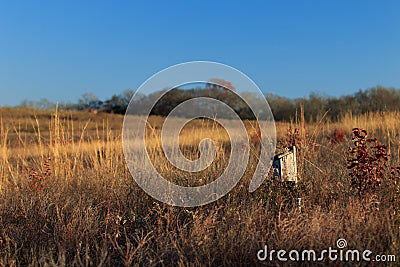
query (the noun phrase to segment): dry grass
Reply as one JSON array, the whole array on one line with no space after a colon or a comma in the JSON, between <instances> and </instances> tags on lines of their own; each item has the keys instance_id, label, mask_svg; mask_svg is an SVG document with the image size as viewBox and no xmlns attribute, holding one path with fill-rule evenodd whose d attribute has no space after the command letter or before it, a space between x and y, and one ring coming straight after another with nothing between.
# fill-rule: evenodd
<instances>
[{"instance_id":1,"label":"dry grass","mask_svg":"<svg viewBox=\"0 0 400 267\"><path fill-rule=\"evenodd\" d=\"M128 171L123 157L121 141L122 116L78 112L68 113L53 113L25 110L1 109L0 158L0 266L90 266L130 266L134 265L151 266L215 266L260 265L255 254L266 244L273 249L312 249L319 250L334 246L337 238L346 238L349 248L362 250L369 249L375 253L396 254L400 249L400 194L398 185L385 184L374 194L361 199L351 190L346 161L352 127L362 127L385 143L390 142L393 164L399 164L400 135L396 132L400 125L399 114L370 114L358 117L346 116L338 123L321 122L314 125L305 124L300 118L298 122L277 124L278 144L282 148L288 126L299 128L302 150L299 158L300 180L299 188L304 204L301 212L287 204L290 194L284 187L269 180L252 194L247 190L257 159L259 148L254 138L248 169L239 184L226 196L211 204L194 208L182 208L169 206L152 199L135 184ZM198 157L197 142L206 135L217 141L218 158L207 170L190 176L182 174L168 165L160 150L158 143L162 118L155 117L150 119L151 128L147 138L153 146L149 151L160 172L176 182L177 177L185 179L184 183L206 182L216 177L225 167L229 157L226 133L212 122L196 121L185 127L180 138L187 157ZM333 129L342 129L348 134L341 143L331 143ZM257 135L256 124L245 122L251 136Z\"/></svg>"}]
</instances>

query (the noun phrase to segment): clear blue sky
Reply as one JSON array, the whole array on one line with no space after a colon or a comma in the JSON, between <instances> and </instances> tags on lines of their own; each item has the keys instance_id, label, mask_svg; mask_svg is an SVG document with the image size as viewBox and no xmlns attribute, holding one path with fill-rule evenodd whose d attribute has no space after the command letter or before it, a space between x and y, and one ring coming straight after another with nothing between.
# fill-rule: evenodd
<instances>
[{"instance_id":1,"label":"clear blue sky","mask_svg":"<svg viewBox=\"0 0 400 267\"><path fill-rule=\"evenodd\" d=\"M209 60L228 64L242 71L252 78L264 92L270 92L284 96L300 97L309 95L313 91L333 96L346 94L377 85L400 87L400 1L262 1L256 2L186 1L51 1L1 1L0 6L0 105L17 105L24 99L35 100L45 97L53 101L76 101L84 92L92 92L100 98L105 99L128 88L135 89L151 75L171 65L192 60Z\"/></svg>"}]
</instances>

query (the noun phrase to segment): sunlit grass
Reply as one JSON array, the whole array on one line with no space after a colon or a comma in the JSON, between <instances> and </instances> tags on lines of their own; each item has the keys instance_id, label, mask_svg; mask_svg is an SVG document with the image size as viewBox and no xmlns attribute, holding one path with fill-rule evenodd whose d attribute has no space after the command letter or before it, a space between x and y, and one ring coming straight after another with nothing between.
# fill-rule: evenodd
<instances>
[{"instance_id":1,"label":"sunlit grass","mask_svg":"<svg viewBox=\"0 0 400 267\"><path fill-rule=\"evenodd\" d=\"M168 206L153 199L135 184L126 166L122 145L122 116L107 114L93 114L85 112L51 112L16 109L1 109L0 144L0 266L31 265L142 265L146 266L227 265L258 265L256 253L265 244L274 249L308 248L323 249L334 246L337 238L347 238L350 248L369 249L377 253L395 254L400 250L400 193L398 187L386 184L370 198L360 199L351 190L346 161L352 128L363 127L373 136L390 145L393 164L399 164L400 136L397 131L400 125L399 113L369 114L355 117L348 114L338 122L332 123L323 119L319 123L307 124L301 117L291 123L277 122L278 152L282 149L289 127L300 129L302 151L299 157L300 182L299 189L304 205L301 211L287 204L291 196L282 186L271 181L271 177L254 193L248 193L248 186L259 156L258 127L254 122L245 122L251 145L251 157L244 177L230 193L212 204L194 208L181 208ZM163 155L161 144L162 117L150 117L146 137L147 150L158 171L173 182L186 185L201 185L213 180L221 174L229 160L229 137L219 124L211 120L195 120L184 126L179 137L179 145L189 159L195 159L199 156L198 145L205 137L215 141L217 153L215 160L206 170L191 175L175 169ZM332 133L337 127L347 134L341 143L332 143Z\"/></svg>"}]
</instances>

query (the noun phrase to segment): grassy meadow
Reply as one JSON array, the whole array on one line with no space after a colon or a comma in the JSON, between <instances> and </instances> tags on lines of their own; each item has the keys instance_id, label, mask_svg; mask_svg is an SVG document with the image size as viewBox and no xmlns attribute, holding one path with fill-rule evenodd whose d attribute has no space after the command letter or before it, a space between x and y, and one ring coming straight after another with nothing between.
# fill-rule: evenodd
<instances>
[{"instance_id":1,"label":"grassy meadow","mask_svg":"<svg viewBox=\"0 0 400 267\"><path fill-rule=\"evenodd\" d=\"M400 165L400 113L373 113L356 116L347 114L334 123L323 118L315 123L306 123L301 115L290 122L276 122L278 152L295 139L298 148L299 192L302 199L301 209L290 204L291 192L281 184L273 182L271 173L262 186L252 193L248 193L248 186L258 161L259 151L257 124L251 121L245 121L251 143L251 155L245 174L236 187L224 197L208 205L192 208L173 207L156 201L135 184L127 168L122 149L121 134L123 115L70 111L44 111L14 108L0 108L0 266L247 266L284 264L258 261L256 253L266 245L274 250L311 249L320 250L335 246L338 238L346 238L349 248L362 250L369 249L375 254L396 254L397 265L400 260L400 186L385 179L374 192L359 196L352 187L348 169L349 147L353 147L351 128L360 127L366 129L370 137L376 137L381 143L386 144L391 155L389 165ZM184 156L195 160L199 153L197 145L205 136L216 141L217 158L206 170L188 175L173 168L163 154L159 143L163 117L150 117L146 135L149 154L158 171L176 184L193 185L206 184L220 175L229 161L229 138L221 126L211 121L199 120L190 122L181 132L180 143ZM358 263L330 262L326 259L321 265L354 265Z\"/></svg>"}]
</instances>

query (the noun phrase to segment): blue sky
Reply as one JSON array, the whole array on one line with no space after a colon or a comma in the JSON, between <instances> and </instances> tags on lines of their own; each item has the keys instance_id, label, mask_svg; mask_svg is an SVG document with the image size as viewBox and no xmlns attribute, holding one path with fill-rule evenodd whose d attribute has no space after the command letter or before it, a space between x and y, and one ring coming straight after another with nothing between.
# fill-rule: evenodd
<instances>
[{"instance_id":1,"label":"blue sky","mask_svg":"<svg viewBox=\"0 0 400 267\"><path fill-rule=\"evenodd\" d=\"M92 92L100 98L105 99L128 88L135 89L154 73L174 64L196 60L210 60L230 65L242 71L255 81L263 91L291 97L308 96L312 91L334 96L346 94L377 85L400 87L400 1L251 1L236 2L208 1L52 1L34 1L1 1L0 6L0 105L17 105L24 99L37 100L45 97L53 101L76 101L84 92Z\"/></svg>"}]
</instances>

